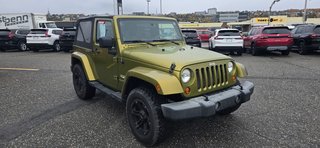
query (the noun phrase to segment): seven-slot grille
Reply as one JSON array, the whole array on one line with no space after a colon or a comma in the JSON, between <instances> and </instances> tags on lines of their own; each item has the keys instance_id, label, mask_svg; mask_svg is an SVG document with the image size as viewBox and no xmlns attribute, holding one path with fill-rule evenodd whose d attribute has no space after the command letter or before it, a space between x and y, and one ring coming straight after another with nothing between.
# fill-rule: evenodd
<instances>
[{"instance_id":1,"label":"seven-slot grille","mask_svg":"<svg viewBox=\"0 0 320 148\"><path fill-rule=\"evenodd\" d=\"M227 64L222 64L220 65L216 65L202 68L198 69L195 70L197 83L197 87L199 91L214 88L225 85L228 83L228 77Z\"/></svg>"}]
</instances>

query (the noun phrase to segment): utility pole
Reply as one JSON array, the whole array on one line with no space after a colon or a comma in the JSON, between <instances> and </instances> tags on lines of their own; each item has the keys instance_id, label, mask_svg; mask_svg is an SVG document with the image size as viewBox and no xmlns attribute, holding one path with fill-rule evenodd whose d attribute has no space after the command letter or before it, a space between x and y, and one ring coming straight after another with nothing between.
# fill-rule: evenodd
<instances>
[{"instance_id":1,"label":"utility pole","mask_svg":"<svg viewBox=\"0 0 320 148\"><path fill-rule=\"evenodd\" d=\"M123 9L122 0L117 0L117 5L116 3L117 11L117 15L122 15L123 13Z\"/></svg>"},{"instance_id":2,"label":"utility pole","mask_svg":"<svg viewBox=\"0 0 320 148\"><path fill-rule=\"evenodd\" d=\"M303 17L303 24L305 24L307 20L307 0L305 0L304 14Z\"/></svg>"}]
</instances>

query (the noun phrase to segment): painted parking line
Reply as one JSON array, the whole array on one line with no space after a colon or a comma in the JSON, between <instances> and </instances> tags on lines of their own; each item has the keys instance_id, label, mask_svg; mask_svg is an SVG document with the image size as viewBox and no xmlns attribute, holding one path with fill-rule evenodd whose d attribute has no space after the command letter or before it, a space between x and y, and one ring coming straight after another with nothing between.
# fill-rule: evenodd
<instances>
[{"instance_id":1,"label":"painted parking line","mask_svg":"<svg viewBox=\"0 0 320 148\"><path fill-rule=\"evenodd\" d=\"M0 68L0 70L5 70L18 71L39 71L40 69L24 68Z\"/></svg>"}]
</instances>

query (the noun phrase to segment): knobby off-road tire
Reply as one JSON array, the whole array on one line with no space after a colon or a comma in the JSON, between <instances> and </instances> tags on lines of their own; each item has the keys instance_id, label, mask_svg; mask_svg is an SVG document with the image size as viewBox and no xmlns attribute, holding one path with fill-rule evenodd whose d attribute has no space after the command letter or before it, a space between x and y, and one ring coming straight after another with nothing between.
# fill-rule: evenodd
<instances>
[{"instance_id":1,"label":"knobby off-road tire","mask_svg":"<svg viewBox=\"0 0 320 148\"><path fill-rule=\"evenodd\" d=\"M87 100L92 99L95 95L96 89L90 85L89 84L82 67L80 64L75 64L72 69L73 75L73 82L74 88L78 97L83 100Z\"/></svg>"},{"instance_id":2,"label":"knobby off-road tire","mask_svg":"<svg viewBox=\"0 0 320 148\"><path fill-rule=\"evenodd\" d=\"M157 144L163 141L168 133L168 124L166 120L163 116L160 104L164 103L165 99L159 96L154 90L143 87L141 87L132 90L129 95L127 100L126 107L126 112L128 120L129 125L133 134L137 140L146 146L152 146Z\"/></svg>"}]
</instances>

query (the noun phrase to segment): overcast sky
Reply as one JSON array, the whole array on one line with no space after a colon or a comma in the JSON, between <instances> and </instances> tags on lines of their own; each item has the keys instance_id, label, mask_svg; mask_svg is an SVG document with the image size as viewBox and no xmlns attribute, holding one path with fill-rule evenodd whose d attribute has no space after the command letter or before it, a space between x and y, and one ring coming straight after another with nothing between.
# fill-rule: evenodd
<instances>
[{"instance_id":1,"label":"overcast sky","mask_svg":"<svg viewBox=\"0 0 320 148\"><path fill-rule=\"evenodd\" d=\"M0 0L1 10L0 8L0 13L32 12L33 13L47 13L48 9L52 13L73 13L96 14L104 14L106 13L113 14L114 10L113 3L114 0ZM214 7L218 9L218 11L250 10L267 10L273 0L163 0L163 12L166 13L174 12L183 13L191 13L195 11L202 11ZM123 0L124 13L141 12L147 12L147 4L146 0ZM284 10L293 8L296 9L303 9L305 0L282 0L274 6L273 10ZM159 7L160 0L151 0L150 7L150 13L160 12L160 5ZM308 8L320 8L320 0L308 0Z\"/></svg>"}]
</instances>

